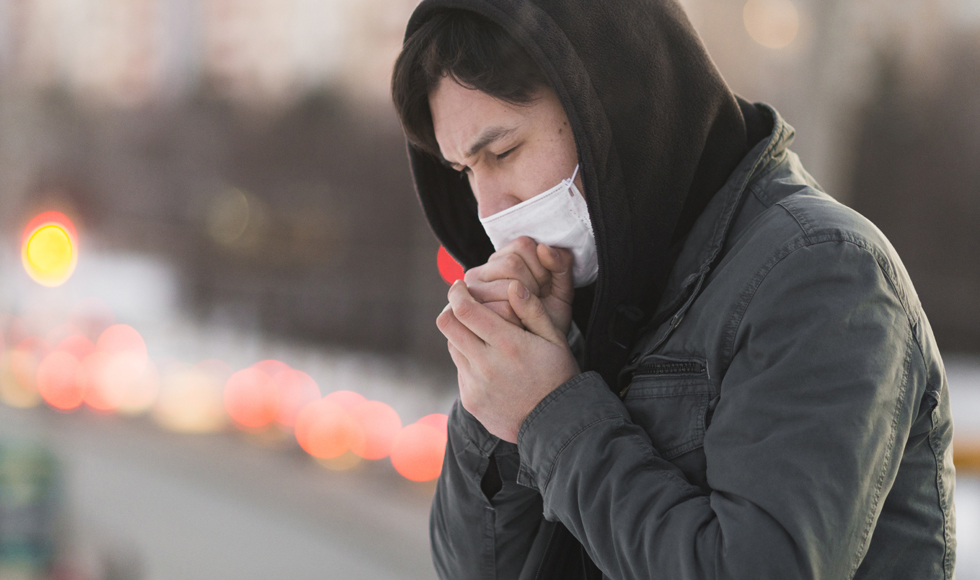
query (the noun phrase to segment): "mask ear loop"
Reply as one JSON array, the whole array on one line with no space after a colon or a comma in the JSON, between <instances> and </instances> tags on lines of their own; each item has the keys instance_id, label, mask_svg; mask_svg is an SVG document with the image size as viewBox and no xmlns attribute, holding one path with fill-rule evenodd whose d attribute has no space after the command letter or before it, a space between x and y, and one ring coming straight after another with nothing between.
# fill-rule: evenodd
<instances>
[{"instance_id":1,"label":"mask ear loop","mask_svg":"<svg viewBox=\"0 0 980 580\"><path fill-rule=\"evenodd\" d=\"M569 180L569 183L572 183L577 175L577 173L579 169L579 164L577 164L572 176L571 177Z\"/></svg>"}]
</instances>

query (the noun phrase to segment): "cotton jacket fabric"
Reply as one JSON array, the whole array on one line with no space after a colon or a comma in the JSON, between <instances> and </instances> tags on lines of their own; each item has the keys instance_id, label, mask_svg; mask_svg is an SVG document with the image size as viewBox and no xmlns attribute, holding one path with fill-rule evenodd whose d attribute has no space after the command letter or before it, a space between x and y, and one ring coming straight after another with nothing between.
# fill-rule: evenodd
<instances>
[{"instance_id":1,"label":"cotton jacket fabric","mask_svg":"<svg viewBox=\"0 0 980 580\"><path fill-rule=\"evenodd\" d=\"M516 446L496 439L457 403L451 412L448 450L432 508L431 531L434 560L441 579L535 578L556 521L568 528L606 578L732 579L737 578L879 578L919 580L952 578L955 555L951 414L944 368L930 326L898 255L874 224L822 193L788 148L793 130L777 117L772 136L752 150L698 220L672 274L664 302L670 316L662 325L642 332L616 385L609 385L593 370L573 378L544 399L524 421ZM492 454L504 486L489 500L480 487ZM581 347L575 328L571 340Z\"/></svg>"},{"instance_id":2,"label":"cotton jacket fabric","mask_svg":"<svg viewBox=\"0 0 980 580\"><path fill-rule=\"evenodd\" d=\"M412 17L407 35L438 7L470 8L506 27L540 64L555 87L573 126L599 258L596 288L576 292L575 323L568 338L583 372L554 390L525 418L515 446L493 437L457 403L450 413L447 452L432 507L430 527L434 565L443 579L650 578L686 579L757 578L952 578L955 555L951 416L945 374L935 339L901 260L883 234L870 222L824 193L790 149L794 131L771 107L735 100L674 2L587 1L425 0ZM492 250L478 223L469 187L438 160L410 146L409 154L419 198L437 237L466 268L482 264ZM764 120L763 138L753 139L753 116ZM625 53L613 63L607 44Z\"/></svg>"}]
</instances>

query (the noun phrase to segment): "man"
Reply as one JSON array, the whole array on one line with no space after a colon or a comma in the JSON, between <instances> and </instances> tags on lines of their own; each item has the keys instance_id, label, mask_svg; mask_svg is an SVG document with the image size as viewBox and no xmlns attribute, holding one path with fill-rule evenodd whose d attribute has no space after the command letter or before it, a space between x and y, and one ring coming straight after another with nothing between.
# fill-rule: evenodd
<instances>
[{"instance_id":1,"label":"man","mask_svg":"<svg viewBox=\"0 0 980 580\"><path fill-rule=\"evenodd\" d=\"M770 107L738 100L728 89L674 0L424 0L412 15L393 77L393 97L410 143L409 154L420 202L436 235L467 270L465 283L454 283L438 323L459 372L460 397L450 414L448 449L432 507L431 532L434 563L442 578L909 578L952 578L955 554L950 412L945 374L933 335L900 259L883 235L867 220L825 195L788 148L794 132Z\"/></svg>"}]
</instances>

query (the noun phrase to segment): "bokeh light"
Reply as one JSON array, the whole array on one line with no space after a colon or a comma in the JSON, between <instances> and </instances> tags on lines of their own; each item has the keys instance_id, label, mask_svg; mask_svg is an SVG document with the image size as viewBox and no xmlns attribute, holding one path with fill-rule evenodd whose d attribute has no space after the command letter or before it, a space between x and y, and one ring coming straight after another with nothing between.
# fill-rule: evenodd
<instances>
[{"instance_id":1,"label":"bokeh light","mask_svg":"<svg viewBox=\"0 0 980 580\"><path fill-rule=\"evenodd\" d=\"M49 350L49 345L42 339L31 336L20 341L10 353L11 368L14 380L23 388L30 391L36 391L36 373L39 363L46 355Z\"/></svg>"},{"instance_id":2,"label":"bokeh light","mask_svg":"<svg viewBox=\"0 0 980 580\"><path fill-rule=\"evenodd\" d=\"M147 410L155 398L158 388L158 380L155 368L150 368L145 342L139 332L129 325L117 324L104 329L96 344L96 350L82 360L84 402L94 409L105 412L120 410L132 414Z\"/></svg>"},{"instance_id":3,"label":"bokeh light","mask_svg":"<svg viewBox=\"0 0 980 580\"><path fill-rule=\"evenodd\" d=\"M225 387L224 396L225 407L230 417L240 426L252 430L257 430L265 427L275 420L279 414L280 401L278 388L272 378L265 372L254 367L250 367L232 374Z\"/></svg>"},{"instance_id":4,"label":"bokeh light","mask_svg":"<svg viewBox=\"0 0 980 580\"><path fill-rule=\"evenodd\" d=\"M233 371L225 362L214 359L207 359L190 368L178 361L172 361L160 363L160 391L152 409L152 417L155 422L167 430L183 433L209 433L221 431L226 426L226 416L223 398L223 389Z\"/></svg>"},{"instance_id":5,"label":"bokeh light","mask_svg":"<svg viewBox=\"0 0 980 580\"><path fill-rule=\"evenodd\" d=\"M354 447L361 447L364 434L359 424L351 415L349 411L336 402L325 397L304 407L297 416L295 424L295 437L302 448L308 453L316 458L327 459L339 457Z\"/></svg>"},{"instance_id":6,"label":"bokeh light","mask_svg":"<svg viewBox=\"0 0 980 580\"><path fill-rule=\"evenodd\" d=\"M66 336L56 344L55 350L58 350L70 353L79 361L83 360L90 355L95 352L96 348L95 344L85 336L80 334Z\"/></svg>"},{"instance_id":7,"label":"bokeh light","mask_svg":"<svg viewBox=\"0 0 980 580\"><path fill-rule=\"evenodd\" d=\"M434 427L444 434L447 434L448 430L448 415L440 413L436 413L434 414L426 415L418 420L417 423L425 424Z\"/></svg>"},{"instance_id":8,"label":"bokeh light","mask_svg":"<svg viewBox=\"0 0 980 580\"><path fill-rule=\"evenodd\" d=\"M463 268L449 253L444 247L440 245L437 255L437 263L440 274L445 281L451 285L457 280L463 279L465 273Z\"/></svg>"},{"instance_id":9,"label":"bokeh light","mask_svg":"<svg viewBox=\"0 0 980 580\"><path fill-rule=\"evenodd\" d=\"M353 391L343 390L339 390L330 393L323 398L337 404L346 409L351 409L366 401L366 398L362 395Z\"/></svg>"},{"instance_id":10,"label":"bokeh light","mask_svg":"<svg viewBox=\"0 0 980 580\"><path fill-rule=\"evenodd\" d=\"M133 327L123 324L117 324L109 327L102 332L96 344L96 349L111 355L125 355L130 356L140 362L145 363L148 358L146 345L141 335Z\"/></svg>"},{"instance_id":11,"label":"bokeh light","mask_svg":"<svg viewBox=\"0 0 980 580\"><path fill-rule=\"evenodd\" d=\"M66 411L78 408L82 403L84 396L84 386L80 380L83 372L81 363L74 355L66 351L56 350L44 358L37 369L37 390L46 403L59 410Z\"/></svg>"},{"instance_id":12,"label":"bokeh light","mask_svg":"<svg viewBox=\"0 0 980 580\"><path fill-rule=\"evenodd\" d=\"M766 48L779 49L788 46L796 37L799 31L800 19L799 12L791 0L748 0L744 6L743 11L744 24L749 35L758 43Z\"/></svg>"},{"instance_id":13,"label":"bokeh light","mask_svg":"<svg viewBox=\"0 0 980 580\"><path fill-rule=\"evenodd\" d=\"M321 398L320 390L313 378L307 373L290 368L286 368L276 373L273 377L275 383L279 391L280 403L277 420L280 425L287 427L293 427L299 411L308 404Z\"/></svg>"},{"instance_id":14,"label":"bokeh light","mask_svg":"<svg viewBox=\"0 0 980 580\"><path fill-rule=\"evenodd\" d=\"M52 287L61 285L71 276L77 263L77 233L69 218L60 212L51 211L40 214L30 221L24 230L21 255L23 265L29 276L41 285Z\"/></svg>"},{"instance_id":15,"label":"bokeh light","mask_svg":"<svg viewBox=\"0 0 980 580\"><path fill-rule=\"evenodd\" d=\"M435 479L440 475L446 448L447 437L445 432L432 424L432 420L424 422L420 421L406 427L400 431L393 442L390 458L393 466L399 474L412 481L422 482Z\"/></svg>"},{"instance_id":16,"label":"bokeh light","mask_svg":"<svg viewBox=\"0 0 980 580\"><path fill-rule=\"evenodd\" d=\"M289 365L281 361L273 359L266 359L252 365L252 368L262 371L271 377L273 377L281 371L292 369Z\"/></svg>"},{"instance_id":17,"label":"bokeh light","mask_svg":"<svg viewBox=\"0 0 980 580\"><path fill-rule=\"evenodd\" d=\"M364 436L351 445L351 451L362 458L374 460L381 459L389 455L393 441L402 427L401 419L395 410L385 403L378 401L366 401L354 407L349 412L354 420L358 422L363 432Z\"/></svg>"},{"instance_id":18,"label":"bokeh light","mask_svg":"<svg viewBox=\"0 0 980 580\"><path fill-rule=\"evenodd\" d=\"M159 395L160 383L159 371L153 361L148 361L143 366L142 372L129 382L117 408L119 412L128 415L138 415L150 410Z\"/></svg>"}]
</instances>

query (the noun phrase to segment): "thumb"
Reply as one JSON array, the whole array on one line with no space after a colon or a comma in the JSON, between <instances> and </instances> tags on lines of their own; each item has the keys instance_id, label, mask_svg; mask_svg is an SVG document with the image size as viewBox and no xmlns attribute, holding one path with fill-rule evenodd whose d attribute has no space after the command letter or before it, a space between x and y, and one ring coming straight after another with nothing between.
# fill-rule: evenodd
<instances>
[{"instance_id":1,"label":"thumb","mask_svg":"<svg viewBox=\"0 0 980 580\"><path fill-rule=\"evenodd\" d=\"M552 273L551 288L551 295L565 303L571 304L574 296L574 285L572 272L573 256L568 250L561 248L553 248L544 244L538 244L537 249L538 257L542 265Z\"/></svg>"},{"instance_id":2,"label":"thumb","mask_svg":"<svg viewBox=\"0 0 980 580\"><path fill-rule=\"evenodd\" d=\"M566 339L555 326L539 298L531 293L523 284L515 280L508 285L508 298L515 313L528 331L557 345L564 345Z\"/></svg>"}]
</instances>

